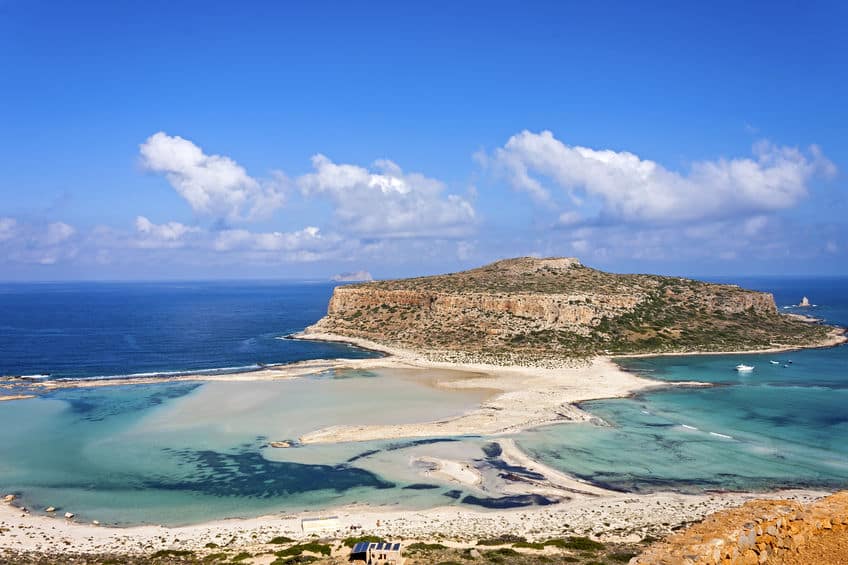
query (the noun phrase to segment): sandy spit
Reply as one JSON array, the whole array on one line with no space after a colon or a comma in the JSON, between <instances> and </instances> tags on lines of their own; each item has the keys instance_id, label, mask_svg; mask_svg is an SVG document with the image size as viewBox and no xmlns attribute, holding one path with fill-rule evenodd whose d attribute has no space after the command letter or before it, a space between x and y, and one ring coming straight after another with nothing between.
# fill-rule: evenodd
<instances>
[{"instance_id":1,"label":"sandy spit","mask_svg":"<svg viewBox=\"0 0 848 565\"><path fill-rule=\"evenodd\" d=\"M413 351L385 346L366 340L322 333L309 333L295 336L302 339L344 342L385 352L390 356L379 360L384 365L454 370L470 373L470 378L443 383L444 388L484 388L499 391L496 395L465 415L447 420L397 425L337 425L311 432L301 437L300 442L304 444L345 442L420 437L506 434L563 421L590 421L594 417L576 407L574 403L590 400L628 396L645 389L668 386L699 385L703 383L662 383L635 375L621 369L606 356L577 361L559 368L512 366L432 361Z\"/></svg>"},{"instance_id":2,"label":"sandy spit","mask_svg":"<svg viewBox=\"0 0 848 565\"><path fill-rule=\"evenodd\" d=\"M26 399L35 398L35 395L29 394L17 394L15 395L0 395L0 402L5 401L21 400Z\"/></svg>"}]
</instances>

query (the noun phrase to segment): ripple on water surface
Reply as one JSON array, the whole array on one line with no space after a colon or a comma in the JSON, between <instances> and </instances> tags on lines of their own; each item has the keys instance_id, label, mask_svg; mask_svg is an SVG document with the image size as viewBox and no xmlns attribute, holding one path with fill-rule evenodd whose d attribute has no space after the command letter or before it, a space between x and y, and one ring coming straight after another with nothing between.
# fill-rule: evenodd
<instances>
[{"instance_id":1,"label":"ripple on water surface","mask_svg":"<svg viewBox=\"0 0 848 565\"><path fill-rule=\"evenodd\" d=\"M848 482L848 362L848 347L768 355L681 357L629 360L624 365L654 378L669 380L699 380L720 383L717 387L702 389L669 389L647 393L634 398L587 402L582 406L611 425L573 424L553 426L520 434L519 445L544 462L585 479L612 488L645 492L669 489L696 492L707 490L759 490L793 487L843 488ZM731 368L741 360L757 367L752 375L740 375ZM792 369L770 364L768 360L793 356Z\"/></svg>"}]
</instances>

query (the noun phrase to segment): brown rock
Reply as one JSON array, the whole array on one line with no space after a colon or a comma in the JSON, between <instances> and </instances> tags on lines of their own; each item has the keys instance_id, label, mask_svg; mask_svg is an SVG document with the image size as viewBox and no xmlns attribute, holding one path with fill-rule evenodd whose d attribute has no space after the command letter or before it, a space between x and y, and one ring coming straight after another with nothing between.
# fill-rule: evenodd
<instances>
[{"instance_id":1,"label":"brown rock","mask_svg":"<svg viewBox=\"0 0 848 565\"><path fill-rule=\"evenodd\" d=\"M752 501L740 507L719 512L658 544L653 545L642 555L634 559L634 563L643 565L663 563L666 556L694 554L697 563L714 563L718 554L722 564L733 565L751 564L796 565L848 565L848 537L841 523L848 509L848 491L844 491L803 506L794 501ZM720 545L718 540L732 540ZM712 543L703 544L708 538Z\"/></svg>"},{"instance_id":2,"label":"brown rock","mask_svg":"<svg viewBox=\"0 0 848 565\"><path fill-rule=\"evenodd\" d=\"M414 349L426 353L456 352L477 355L531 355L543 357L570 357L608 351L692 351L716 346L712 342L700 344L681 338L684 331L698 335L697 328L719 329L740 348L755 348L771 343L820 344L825 329L779 314L771 294L745 290L733 285L720 285L686 279L648 275L618 275L584 267L574 258L535 259L527 257L501 261L475 269L444 275L339 286L334 291L325 317L305 331L305 335L325 333L365 339L384 345ZM818 334L814 339L799 342L812 333ZM734 324L727 324L728 315L734 316Z\"/></svg>"}]
</instances>

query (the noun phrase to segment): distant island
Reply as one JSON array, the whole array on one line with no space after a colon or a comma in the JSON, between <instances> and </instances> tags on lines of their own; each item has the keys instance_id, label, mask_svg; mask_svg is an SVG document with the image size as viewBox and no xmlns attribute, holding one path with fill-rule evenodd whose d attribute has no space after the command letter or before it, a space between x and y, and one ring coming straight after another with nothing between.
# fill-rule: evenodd
<instances>
[{"instance_id":1,"label":"distant island","mask_svg":"<svg viewBox=\"0 0 848 565\"><path fill-rule=\"evenodd\" d=\"M819 324L802 316L779 313L772 294L743 289L735 285L709 283L685 278L642 274L614 274L583 266L577 258L538 258L525 257L504 260L467 271L450 274L347 285L336 288L330 302L327 316L306 330L305 335L331 335L369 341L384 346L411 349L432 359L472 361L500 364L523 364L555 359L607 355L758 351L834 345L845 341L844 329Z\"/></svg>"}]
</instances>

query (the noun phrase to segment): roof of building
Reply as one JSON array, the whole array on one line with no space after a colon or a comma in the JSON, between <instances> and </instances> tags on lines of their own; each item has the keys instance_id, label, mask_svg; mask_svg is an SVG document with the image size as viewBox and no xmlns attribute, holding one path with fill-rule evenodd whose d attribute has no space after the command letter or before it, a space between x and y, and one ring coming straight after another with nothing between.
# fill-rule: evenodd
<instances>
[{"instance_id":1,"label":"roof of building","mask_svg":"<svg viewBox=\"0 0 848 565\"><path fill-rule=\"evenodd\" d=\"M377 551L400 551L401 545L400 543L390 543L360 542L355 544L352 550L352 554L359 554L364 553L369 549Z\"/></svg>"}]
</instances>

